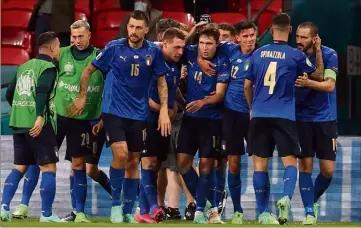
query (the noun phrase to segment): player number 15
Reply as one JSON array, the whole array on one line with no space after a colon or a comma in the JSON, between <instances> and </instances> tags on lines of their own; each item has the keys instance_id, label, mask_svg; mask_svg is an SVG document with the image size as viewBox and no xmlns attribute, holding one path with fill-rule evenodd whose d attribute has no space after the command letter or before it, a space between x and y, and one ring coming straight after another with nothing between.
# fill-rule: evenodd
<instances>
[{"instance_id":1,"label":"player number 15","mask_svg":"<svg viewBox=\"0 0 361 228\"><path fill-rule=\"evenodd\" d=\"M139 64L131 64L131 76L138 76L139 74Z\"/></svg>"},{"instance_id":2,"label":"player number 15","mask_svg":"<svg viewBox=\"0 0 361 228\"><path fill-rule=\"evenodd\" d=\"M276 76L277 62L270 62L270 63L265 74L264 79L264 86L269 86L269 94L273 94L274 92L274 88L276 84Z\"/></svg>"}]
</instances>

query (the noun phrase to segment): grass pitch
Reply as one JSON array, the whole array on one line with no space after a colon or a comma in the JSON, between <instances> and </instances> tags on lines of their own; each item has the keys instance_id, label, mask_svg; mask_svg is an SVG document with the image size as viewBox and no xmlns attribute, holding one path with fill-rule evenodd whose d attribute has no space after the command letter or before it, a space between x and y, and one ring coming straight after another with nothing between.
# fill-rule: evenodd
<instances>
[{"instance_id":1,"label":"grass pitch","mask_svg":"<svg viewBox=\"0 0 361 228\"><path fill-rule=\"evenodd\" d=\"M255 221L244 221L244 225L220 224L193 224L192 221L179 220L177 221L166 221L160 224L114 224L109 221L109 218L91 218L92 223L81 223L83 224L75 223L40 223L38 218L29 218L22 220L12 219L12 222L9 223L1 222L1 227L276 227L280 225L270 226L272 225L260 225ZM361 227L361 222L319 222L316 227ZM284 226L291 227L301 227L301 222L290 222ZM230 223L230 221L226 221L226 222Z\"/></svg>"}]
</instances>

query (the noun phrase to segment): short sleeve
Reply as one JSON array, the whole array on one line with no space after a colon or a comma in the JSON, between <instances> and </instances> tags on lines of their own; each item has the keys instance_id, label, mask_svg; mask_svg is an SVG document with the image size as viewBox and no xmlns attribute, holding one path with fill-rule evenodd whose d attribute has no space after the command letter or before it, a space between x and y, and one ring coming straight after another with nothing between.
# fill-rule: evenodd
<instances>
[{"instance_id":1,"label":"short sleeve","mask_svg":"<svg viewBox=\"0 0 361 228\"><path fill-rule=\"evenodd\" d=\"M230 77L231 70L230 66L231 66L230 62L227 60L222 63L221 64L219 72L217 72L217 83L224 83L229 81Z\"/></svg>"},{"instance_id":2,"label":"short sleeve","mask_svg":"<svg viewBox=\"0 0 361 228\"><path fill-rule=\"evenodd\" d=\"M111 63L114 56L114 45L109 45L109 44L96 56L95 60L93 60L92 64L99 70L104 74L105 74L109 71L110 67L110 63Z\"/></svg>"},{"instance_id":3,"label":"short sleeve","mask_svg":"<svg viewBox=\"0 0 361 228\"><path fill-rule=\"evenodd\" d=\"M302 75L303 73L312 74L316 69L316 68L306 56L304 53L298 50L297 51L298 53L296 59L297 65L297 69L298 75Z\"/></svg>"},{"instance_id":4,"label":"short sleeve","mask_svg":"<svg viewBox=\"0 0 361 228\"><path fill-rule=\"evenodd\" d=\"M187 61L191 58L197 57L197 53L198 45L187 45L184 50L184 55L183 55L185 59L185 61Z\"/></svg>"},{"instance_id":5,"label":"short sleeve","mask_svg":"<svg viewBox=\"0 0 361 228\"><path fill-rule=\"evenodd\" d=\"M221 42L217 48L217 54L225 56L228 58L230 58L234 51L240 49L240 45L232 42Z\"/></svg>"},{"instance_id":6,"label":"short sleeve","mask_svg":"<svg viewBox=\"0 0 361 228\"><path fill-rule=\"evenodd\" d=\"M333 70L337 75L338 71L338 57L336 51L332 51L329 56L326 62L325 63L324 69L326 70L327 69Z\"/></svg>"},{"instance_id":7,"label":"short sleeve","mask_svg":"<svg viewBox=\"0 0 361 228\"><path fill-rule=\"evenodd\" d=\"M160 48L156 48L153 65L153 69L155 74L157 77L164 76L169 69L168 65L166 63L163 55Z\"/></svg>"},{"instance_id":8,"label":"short sleeve","mask_svg":"<svg viewBox=\"0 0 361 228\"><path fill-rule=\"evenodd\" d=\"M247 69L245 73L245 78L251 81L254 81L254 69L253 71L254 65L254 58L255 57L251 56L248 61L248 62L245 63L245 67ZM248 65L247 67L246 65L247 63Z\"/></svg>"}]
</instances>

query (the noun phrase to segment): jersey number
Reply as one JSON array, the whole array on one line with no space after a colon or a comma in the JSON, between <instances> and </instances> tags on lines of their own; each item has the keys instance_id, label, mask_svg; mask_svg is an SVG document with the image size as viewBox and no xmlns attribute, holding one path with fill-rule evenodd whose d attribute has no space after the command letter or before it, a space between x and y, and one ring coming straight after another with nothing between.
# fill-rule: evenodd
<instances>
[{"instance_id":1,"label":"jersey number","mask_svg":"<svg viewBox=\"0 0 361 228\"><path fill-rule=\"evenodd\" d=\"M85 146L89 145L90 139L89 133L82 133L81 136L82 139L81 146Z\"/></svg>"},{"instance_id":2,"label":"jersey number","mask_svg":"<svg viewBox=\"0 0 361 228\"><path fill-rule=\"evenodd\" d=\"M264 86L269 86L269 94L273 94L274 92L274 88L276 84L276 76L277 62L270 62L270 63L265 74L264 79Z\"/></svg>"},{"instance_id":3,"label":"jersey number","mask_svg":"<svg viewBox=\"0 0 361 228\"><path fill-rule=\"evenodd\" d=\"M196 71L194 74L194 80L200 84L201 84L202 80L202 72L200 72Z\"/></svg>"},{"instance_id":4,"label":"jersey number","mask_svg":"<svg viewBox=\"0 0 361 228\"><path fill-rule=\"evenodd\" d=\"M238 66L232 66L231 72L231 76L232 78L236 78L236 75L239 69Z\"/></svg>"},{"instance_id":5,"label":"jersey number","mask_svg":"<svg viewBox=\"0 0 361 228\"><path fill-rule=\"evenodd\" d=\"M139 74L139 64L131 64L131 76L138 76Z\"/></svg>"}]
</instances>

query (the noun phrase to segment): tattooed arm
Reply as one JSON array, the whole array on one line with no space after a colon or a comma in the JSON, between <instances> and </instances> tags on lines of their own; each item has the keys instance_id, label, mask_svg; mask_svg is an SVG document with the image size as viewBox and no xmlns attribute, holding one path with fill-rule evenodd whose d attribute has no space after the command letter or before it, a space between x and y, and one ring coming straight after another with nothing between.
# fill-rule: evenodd
<instances>
[{"instance_id":1,"label":"tattooed arm","mask_svg":"<svg viewBox=\"0 0 361 228\"><path fill-rule=\"evenodd\" d=\"M167 109L168 97L168 89L166 81L165 76L162 76L157 79L158 93L159 94L161 110L163 109Z\"/></svg>"},{"instance_id":2,"label":"tattooed arm","mask_svg":"<svg viewBox=\"0 0 361 228\"><path fill-rule=\"evenodd\" d=\"M159 99L160 97L160 111L158 125L158 130L162 130L161 131L162 136L167 136L171 134L171 124L170 119L168 113L168 89L166 81L165 76L160 76L157 80Z\"/></svg>"},{"instance_id":3,"label":"tattooed arm","mask_svg":"<svg viewBox=\"0 0 361 228\"><path fill-rule=\"evenodd\" d=\"M68 107L68 113L70 117L72 117L76 115L80 115L85 107L86 103L86 99L88 87L92 74L98 69L91 63L83 70L80 82L80 90L78 98L74 100L72 104Z\"/></svg>"},{"instance_id":4,"label":"tattooed arm","mask_svg":"<svg viewBox=\"0 0 361 228\"><path fill-rule=\"evenodd\" d=\"M323 81L324 79L324 65L322 53L321 46L321 40L318 36L313 39L315 39L314 48L316 55L316 64L315 62L316 69L317 70L310 74L310 79L317 81Z\"/></svg>"},{"instance_id":5,"label":"tattooed arm","mask_svg":"<svg viewBox=\"0 0 361 228\"><path fill-rule=\"evenodd\" d=\"M322 53L321 49L317 50L316 51L316 64L315 62L316 70L311 74L310 75L310 79L317 81L323 81L324 79L324 65L323 60Z\"/></svg>"}]
</instances>

